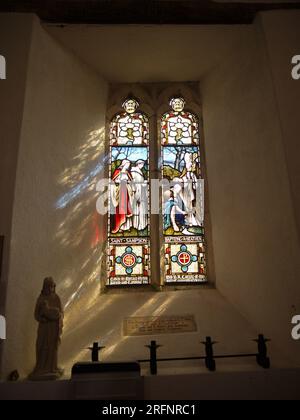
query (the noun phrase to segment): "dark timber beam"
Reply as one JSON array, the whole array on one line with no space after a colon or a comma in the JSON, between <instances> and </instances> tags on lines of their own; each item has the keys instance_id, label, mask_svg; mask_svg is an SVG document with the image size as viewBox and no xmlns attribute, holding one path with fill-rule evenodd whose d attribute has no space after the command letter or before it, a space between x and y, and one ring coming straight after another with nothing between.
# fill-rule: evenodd
<instances>
[{"instance_id":1,"label":"dark timber beam","mask_svg":"<svg viewBox=\"0 0 300 420\"><path fill-rule=\"evenodd\" d=\"M0 0L0 12L36 13L41 20L50 23L83 24L247 24L252 23L258 11L282 9L300 9L300 2L292 3L287 1L280 3L217 3L211 0L86 0Z\"/></svg>"}]
</instances>

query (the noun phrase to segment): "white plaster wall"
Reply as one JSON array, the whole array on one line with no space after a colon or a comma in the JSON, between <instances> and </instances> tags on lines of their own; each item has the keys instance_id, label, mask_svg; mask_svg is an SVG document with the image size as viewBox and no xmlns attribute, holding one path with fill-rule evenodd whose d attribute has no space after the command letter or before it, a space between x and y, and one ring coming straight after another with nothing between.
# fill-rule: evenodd
<instances>
[{"instance_id":1,"label":"white plaster wall","mask_svg":"<svg viewBox=\"0 0 300 420\"><path fill-rule=\"evenodd\" d=\"M293 56L300 54L300 10L287 11L267 12L261 14L261 21L267 46L267 51L273 80L274 88L279 114L279 119L281 127L289 178L292 194L295 216L297 224L299 239L300 237L300 203L299 138L299 112L300 90L300 80L295 81L291 76L293 66L291 62Z\"/></svg>"},{"instance_id":2,"label":"white plaster wall","mask_svg":"<svg viewBox=\"0 0 300 420\"><path fill-rule=\"evenodd\" d=\"M102 360L111 361L148 359L150 351L144 347L151 340L155 340L163 346L158 350L159 357L185 357L203 355L204 349L201 343L207 336L211 336L219 343L216 347L217 354L248 353L256 350L256 345L251 341L259 332L229 304L216 290L210 289L202 290L182 290L163 292L141 292L121 293L117 292L105 294L90 299L89 303L82 299L74 303L74 312L67 314L61 353L61 363L65 366L67 376L73 364L78 361L90 361L90 353L87 349L93 342L101 340L101 345L106 346L101 355ZM194 314L197 325L197 331L191 333L171 334L162 334L147 336L124 336L123 329L123 320L128 317L181 315ZM159 373L180 373L203 372L207 371L204 364L198 361L180 362L163 362L159 364ZM222 361L218 363L220 370L230 370L257 369L255 359L237 359L239 360ZM278 357L278 352L275 345L272 349L272 354L275 358L274 362L278 367L286 362ZM149 373L149 364L143 364L142 369L145 374ZM79 313L81 307L83 312Z\"/></svg>"},{"instance_id":3,"label":"white plaster wall","mask_svg":"<svg viewBox=\"0 0 300 420\"><path fill-rule=\"evenodd\" d=\"M0 198L0 235L5 236L2 271L0 282L0 314L5 316L5 300L8 269L13 204L14 196L15 178L20 134L21 130L26 83L28 59L31 37L31 32L33 15L19 15L0 14L0 54L4 56L6 60L7 72L5 80L0 80ZM0 360L3 342L0 339Z\"/></svg>"},{"instance_id":4,"label":"white plaster wall","mask_svg":"<svg viewBox=\"0 0 300 420\"><path fill-rule=\"evenodd\" d=\"M9 241L13 200L13 196L19 139L22 120L27 71L26 73L31 36L32 16L17 15L13 18L7 14L0 14L0 54L4 56L6 61L6 79L0 81L0 124L1 128L0 141L0 196L6 198L1 200L0 221L0 234L4 234ZM20 75L20 69L24 70Z\"/></svg>"},{"instance_id":5,"label":"white plaster wall","mask_svg":"<svg viewBox=\"0 0 300 420\"><path fill-rule=\"evenodd\" d=\"M291 340L291 318L300 304L299 265L299 249L283 140L265 40L259 19L253 28L253 32L240 37L235 47L218 68L209 74L201 84L207 167L215 260L217 289L252 323L281 347L282 352L299 363L299 343Z\"/></svg>"},{"instance_id":6,"label":"white plaster wall","mask_svg":"<svg viewBox=\"0 0 300 420\"><path fill-rule=\"evenodd\" d=\"M90 293L99 287L98 275L100 269L101 241L96 243L94 236L95 212L95 178L88 175L99 163L104 147L103 136L107 90L107 84L76 57L64 49L41 28L39 21L35 17L34 22L24 110L21 134L14 207L9 280L7 296L7 339L5 343L3 364L5 375L16 368L22 373L27 374L34 365L36 324L33 318L34 306L45 276L52 275L57 282L59 292L65 304L74 292ZM63 207L69 200L73 201L71 205ZM72 188L80 186L78 191Z\"/></svg>"},{"instance_id":7,"label":"white plaster wall","mask_svg":"<svg viewBox=\"0 0 300 420\"><path fill-rule=\"evenodd\" d=\"M10 231L13 196L18 149L22 119L26 82L28 57L31 37L31 31L33 15L16 15L13 17L8 14L0 14L0 54L5 57L6 65L6 79L0 81L0 124L1 128L0 137L0 196L6 198L1 200L0 221L0 234L5 234L9 240ZM20 75L20 69L23 70Z\"/></svg>"}]
</instances>

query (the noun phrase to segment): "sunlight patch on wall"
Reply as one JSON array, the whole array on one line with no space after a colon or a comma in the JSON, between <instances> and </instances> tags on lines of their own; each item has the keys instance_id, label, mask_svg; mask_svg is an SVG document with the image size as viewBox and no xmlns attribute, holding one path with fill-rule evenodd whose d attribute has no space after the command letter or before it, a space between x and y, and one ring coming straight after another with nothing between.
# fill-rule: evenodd
<instances>
[{"instance_id":1,"label":"sunlight patch on wall","mask_svg":"<svg viewBox=\"0 0 300 420\"><path fill-rule=\"evenodd\" d=\"M63 194L57 201L55 205L56 209L63 209L65 208L87 189L93 189L93 185L95 181L95 177L98 176L105 166L108 161L108 156L104 155L105 147L105 132L104 127L89 133L86 143L80 147L79 153L73 158L73 164L68 168L64 170L59 179L59 184L65 187L68 187L69 190ZM95 160L97 163L93 168L86 172L86 166L90 166Z\"/></svg>"}]
</instances>

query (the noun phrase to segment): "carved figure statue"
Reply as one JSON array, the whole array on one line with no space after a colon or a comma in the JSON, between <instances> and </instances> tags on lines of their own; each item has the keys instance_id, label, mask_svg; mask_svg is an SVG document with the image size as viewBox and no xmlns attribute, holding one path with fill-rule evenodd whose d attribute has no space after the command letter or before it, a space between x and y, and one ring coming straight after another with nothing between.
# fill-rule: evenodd
<instances>
[{"instance_id":1,"label":"carved figure statue","mask_svg":"<svg viewBox=\"0 0 300 420\"><path fill-rule=\"evenodd\" d=\"M36 344L36 365L34 370L28 378L32 380L36 380L57 379L63 374L63 370L59 368L57 364L58 358L58 349L62 332L63 324L63 311L60 299L55 290L56 285L54 281L50 276L44 279L42 291L36 302L34 317L39 324L38 328Z\"/></svg>"}]
</instances>

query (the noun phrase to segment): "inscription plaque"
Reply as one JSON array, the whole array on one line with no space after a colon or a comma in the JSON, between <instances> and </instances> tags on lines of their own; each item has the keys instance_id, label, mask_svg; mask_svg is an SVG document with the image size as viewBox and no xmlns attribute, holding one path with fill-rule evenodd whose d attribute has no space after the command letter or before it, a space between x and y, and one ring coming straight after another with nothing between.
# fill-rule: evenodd
<instances>
[{"instance_id":1,"label":"inscription plaque","mask_svg":"<svg viewBox=\"0 0 300 420\"><path fill-rule=\"evenodd\" d=\"M148 335L165 334L178 333L189 332L193 332L197 331L197 327L194 315L176 315L172 316L143 317L131 317L124 319L123 324L123 332L125 336L133 336Z\"/></svg>"}]
</instances>

